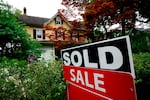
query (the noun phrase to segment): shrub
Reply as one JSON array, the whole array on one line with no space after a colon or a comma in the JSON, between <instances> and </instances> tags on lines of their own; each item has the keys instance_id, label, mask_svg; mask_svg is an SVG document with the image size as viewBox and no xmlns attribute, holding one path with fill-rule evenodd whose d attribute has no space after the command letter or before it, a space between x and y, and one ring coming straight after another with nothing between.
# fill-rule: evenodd
<instances>
[{"instance_id":1,"label":"shrub","mask_svg":"<svg viewBox=\"0 0 150 100\"><path fill-rule=\"evenodd\" d=\"M136 72L136 81L139 85L139 83L149 84L150 86L150 76L149 78L150 74L150 53L140 53L138 54L134 54L133 56L134 60L133 58L134 62L134 64Z\"/></svg>"},{"instance_id":2,"label":"shrub","mask_svg":"<svg viewBox=\"0 0 150 100\"><path fill-rule=\"evenodd\" d=\"M136 87L138 100L149 100L150 98L149 92L150 88L150 53L137 53L139 54L134 54L133 57L134 63L136 74Z\"/></svg>"},{"instance_id":3,"label":"shrub","mask_svg":"<svg viewBox=\"0 0 150 100\"><path fill-rule=\"evenodd\" d=\"M19 61L14 59L12 60L6 59L8 58L3 58L0 63L0 99L2 100L6 99L7 100L11 100L18 99L16 100L23 99L31 100L33 99L38 100L36 99L43 100L65 100L65 91L66 87L64 83L64 80L62 74L62 68L61 63L60 61L56 61L48 62L40 61L30 65L27 65L26 61Z\"/></svg>"},{"instance_id":4,"label":"shrub","mask_svg":"<svg viewBox=\"0 0 150 100\"><path fill-rule=\"evenodd\" d=\"M132 50L134 53L147 52L149 52L150 50L150 45L147 44L150 42L148 39L150 38L150 36L149 32L142 31L140 32L141 31L137 32L137 34L136 35L130 36L131 40Z\"/></svg>"}]
</instances>

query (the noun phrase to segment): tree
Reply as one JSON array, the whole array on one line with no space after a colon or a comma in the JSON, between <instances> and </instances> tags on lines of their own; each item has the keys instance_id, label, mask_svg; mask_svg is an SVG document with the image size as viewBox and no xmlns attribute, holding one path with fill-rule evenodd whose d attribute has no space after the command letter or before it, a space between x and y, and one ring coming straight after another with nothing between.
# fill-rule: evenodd
<instances>
[{"instance_id":1,"label":"tree","mask_svg":"<svg viewBox=\"0 0 150 100\"><path fill-rule=\"evenodd\" d=\"M139 4L138 9L139 12L142 17L147 18L146 22L145 20L146 23L150 21L150 14L149 10L150 0L139 0Z\"/></svg>"},{"instance_id":2,"label":"tree","mask_svg":"<svg viewBox=\"0 0 150 100\"><path fill-rule=\"evenodd\" d=\"M62 5L63 3L66 7L71 6L72 6L80 10L81 8L82 10L82 14L85 25L86 30L88 30L90 35L90 39L91 37L93 41L94 39L94 34L95 28L99 30L100 31L102 31L105 37L103 38L109 38L109 34L108 33L112 31L107 29L111 26L117 23L120 25L122 31L120 35L125 35L125 30L128 28L134 28L136 15L135 14L136 9L138 0L71 0L73 1L67 0L63 0Z\"/></svg>"},{"instance_id":3,"label":"tree","mask_svg":"<svg viewBox=\"0 0 150 100\"><path fill-rule=\"evenodd\" d=\"M26 31L24 25L17 21L17 18L20 14L19 15L20 11L16 9L15 9L11 6L9 4L5 3L1 0L0 3L0 56L5 56L13 58L24 59L26 59L28 54L32 53L37 54L38 50L36 50L38 46L38 44L37 42L32 40L29 35Z\"/></svg>"}]
</instances>

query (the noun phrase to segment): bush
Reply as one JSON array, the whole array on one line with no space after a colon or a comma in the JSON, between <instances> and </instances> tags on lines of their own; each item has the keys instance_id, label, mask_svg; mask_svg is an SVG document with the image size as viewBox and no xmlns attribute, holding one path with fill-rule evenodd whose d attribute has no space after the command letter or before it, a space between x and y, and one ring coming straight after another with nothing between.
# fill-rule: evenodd
<instances>
[{"instance_id":1,"label":"bush","mask_svg":"<svg viewBox=\"0 0 150 100\"><path fill-rule=\"evenodd\" d=\"M8 58L2 58L0 64L0 99L3 100L17 100L22 99L33 100L65 100L66 93L65 95L65 93L66 87L64 83L64 79L63 79L61 62L59 61L48 62L40 61L35 63L31 65L27 65L26 61L19 61L14 59L12 60L6 59Z\"/></svg>"},{"instance_id":2,"label":"bush","mask_svg":"<svg viewBox=\"0 0 150 100\"><path fill-rule=\"evenodd\" d=\"M150 88L150 53L141 53L137 54L134 54L133 57L134 63L136 74L136 87L138 100L149 100L150 98L149 92Z\"/></svg>"},{"instance_id":3,"label":"bush","mask_svg":"<svg viewBox=\"0 0 150 100\"><path fill-rule=\"evenodd\" d=\"M147 32L142 31L140 32L140 31L136 33L138 34L131 36L130 35L131 41L132 51L135 53L146 52L150 52L150 45L148 45L148 41L149 43L150 41L147 39L150 38L150 34Z\"/></svg>"}]
</instances>

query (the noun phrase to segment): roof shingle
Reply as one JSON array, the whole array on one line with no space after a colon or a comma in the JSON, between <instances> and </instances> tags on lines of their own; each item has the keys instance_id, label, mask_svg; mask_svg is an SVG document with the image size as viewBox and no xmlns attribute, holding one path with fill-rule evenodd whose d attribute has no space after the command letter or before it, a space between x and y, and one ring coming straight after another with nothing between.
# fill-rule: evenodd
<instances>
[{"instance_id":1,"label":"roof shingle","mask_svg":"<svg viewBox=\"0 0 150 100\"><path fill-rule=\"evenodd\" d=\"M22 15L23 16L19 16L18 20L23 23L27 25L28 26L30 26L42 28L45 22L47 22L49 19L48 18L44 18L32 16Z\"/></svg>"}]
</instances>

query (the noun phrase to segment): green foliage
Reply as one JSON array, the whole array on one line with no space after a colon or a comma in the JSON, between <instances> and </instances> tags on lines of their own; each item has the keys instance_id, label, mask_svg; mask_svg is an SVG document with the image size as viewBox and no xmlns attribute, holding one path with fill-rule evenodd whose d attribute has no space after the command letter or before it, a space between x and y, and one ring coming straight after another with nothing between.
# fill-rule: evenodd
<instances>
[{"instance_id":1,"label":"green foliage","mask_svg":"<svg viewBox=\"0 0 150 100\"><path fill-rule=\"evenodd\" d=\"M2 50L0 52L0 56L5 56L13 58L22 59L26 59L27 55L32 53L37 54L41 53L40 52L40 51L36 49L41 45L39 43L31 39L31 38L28 33L27 33L25 29L25 25L24 25L17 21L17 17L20 15L20 11L17 9L12 8L9 4L5 4L4 2L0 1L0 47ZM9 43L7 42L11 43L12 47L9 47L11 48L6 47L6 43ZM4 55L1 55L2 54Z\"/></svg>"},{"instance_id":2,"label":"green foliage","mask_svg":"<svg viewBox=\"0 0 150 100\"><path fill-rule=\"evenodd\" d=\"M140 53L138 54L134 54L133 56L134 60L133 58L134 62L134 64L136 72L136 82L138 83L149 84L150 86L150 53Z\"/></svg>"},{"instance_id":3,"label":"green foliage","mask_svg":"<svg viewBox=\"0 0 150 100\"><path fill-rule=\"evenodd\" d=\"M143 31L139 32L136 32L138 33L132 36L130 36L131 40L132 51L135 53L144 52L149 52L150 50L150 46L148 44L149 41L148 40L149 37L150 39L150 34L147 32L143 32L145 31L141 32Z\"/></svg>"},{"instance_id":4,"label":"green foliage","mask_svg":"<svg viewBox=\"0 0 150 100\"><path fill-rule=\"evenodd\" d=\"M3 100L22 100L20 99L27 100L65 100L66 92L65 93L66 88L63 77L62 72L62 66L60 61L54 61L48 62L40 61L30 65L27 65L26 61L20 61L13 59L11 60L6 58L2 58L1 60L0 67L0 99Z\"/></svg>"},{"instance_id":5,"label":"green foliage","mask_svg":"<svg viewBox=\"0 0 150 100\"><path fill-rule=\"evenodd\" d=\"M96 29L95 31L94 29L94 35L95 41L98 41L100 38L101 37L103 36L103 33L100 31Z\"/></svg>"},{"instance_id":6,"label":"green foliage","mask_svg":"<svg viewBox=\"0 0 150 100\"><path fill-rule=\"evenodd\" d=\"M137 53L139 54L134 54L133 57L134 63L136 74L136 78L135 83L136 81L136 88L138 100L149 100L150 96L149 94L150 86L150 53Z\"/></svg>"}]
</instances>

